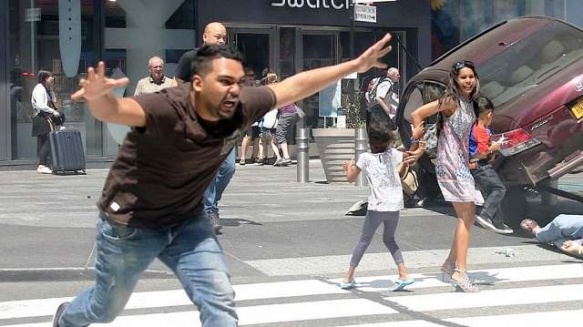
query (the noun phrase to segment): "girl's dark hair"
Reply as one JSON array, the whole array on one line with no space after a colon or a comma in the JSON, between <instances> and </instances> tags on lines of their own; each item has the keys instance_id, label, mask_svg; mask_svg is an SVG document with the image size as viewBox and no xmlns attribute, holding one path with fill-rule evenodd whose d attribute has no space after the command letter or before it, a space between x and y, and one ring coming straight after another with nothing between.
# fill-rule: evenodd
<instances>
[{"instance_id":1,"label":"girl's dark hair","mask_svg":"<svg viewBox=\"0 0 583 327\"><path fill-rule=\"evenodd\" d=\"M482 96L480 96L474 103L474 108L476 116L477 117L481 114L486 112L493 111L494 110L494 106L492 102L489 98Z\"/></svg>"},{"instance_id":2,"label":"girl's dark hair","mask_svg":"<svg viewBox=\"0 0 583 327\"><path fill-rule=\"evenodd\" d=\"M376 119L374 115L369 123L367 132L368 136L369 143L372 153L382 153L386 151L389 146L394 140L393 130L390 127L389 123Z\"/></svg>"},{"instance_id":3,"label":"girl's dark hair","mask_svg":"<svg viewBox=\"0 0 583 327\"><path fill-rule=\"evenodd\" d=\"M38 81L38 83L44 83L48 78L52 76L52 73L49 71L43 70L39 70L37 77Z\"/></svg>"},{"instance_id":4,"label":"girl's dark hair","mask_svg":"<svg viewBox=\"0 0 583 327\"><path fill-rule=\"evenodd\" d=\"M242 55L237 51L226 45L214 44L209 45L205 45L198 49L195 57L191 64L191 72L195 75L206 75L210 71L211 67L211 61L218 58L223 58L232 59L240 62L244 67L244 61Z\"/></svg>"}]
</instances>

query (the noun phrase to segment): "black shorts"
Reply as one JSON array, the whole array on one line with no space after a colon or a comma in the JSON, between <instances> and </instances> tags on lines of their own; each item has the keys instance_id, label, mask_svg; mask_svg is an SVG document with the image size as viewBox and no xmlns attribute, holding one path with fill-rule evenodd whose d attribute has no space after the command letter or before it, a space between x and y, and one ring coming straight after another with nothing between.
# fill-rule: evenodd
<instances>
[{"instance_id":1,"label":"black shorts","mask_svg":"<svg viewBox=\"0 0 583 327\"><path fill-rule=\"evenodd\" d=\"M250 126L245 132L244 137L251 137L252 139L253 140L259 137L260 131L260 130L259 126Z\"/></svg>"}]
</instances>

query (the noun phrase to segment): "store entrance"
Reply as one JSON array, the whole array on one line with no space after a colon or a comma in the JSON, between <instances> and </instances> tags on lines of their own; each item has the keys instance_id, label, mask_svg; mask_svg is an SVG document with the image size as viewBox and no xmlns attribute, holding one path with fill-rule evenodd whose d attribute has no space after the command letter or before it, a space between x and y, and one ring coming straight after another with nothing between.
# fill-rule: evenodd
<instances>
[{"instance_id":1,"label":"store entrance","mask_svg":"<svg viewBox=\"0 0 583 327\"><path fill-rule=\"evenodd\" d=\"M255 73L256 79L258 82L262 77L262 71L266 69L275 71L275 58L273 54L275 53L274 47L275 33L274 29L270 28L257 29L231 28L228 31L229 39L229 43L243 54L246 66L251 67Z\"/></svg>"}]
</instances>

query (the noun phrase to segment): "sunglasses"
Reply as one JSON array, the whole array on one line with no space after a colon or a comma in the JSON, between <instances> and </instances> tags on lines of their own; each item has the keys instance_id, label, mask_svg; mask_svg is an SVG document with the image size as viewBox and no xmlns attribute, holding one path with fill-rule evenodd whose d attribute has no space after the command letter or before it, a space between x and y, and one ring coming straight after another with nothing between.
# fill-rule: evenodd
<instances>
[{"instance_id":1,"label":"sunglasses","mask_svg":"<svg viewBox=\"0 0 583 327\"><path fill-rule=\"evenodd\" d=\"M461 60L455 63L454 62L453 69L455 70L459 70L465 67L474 68L476 67L472 61L465 60Z\"/></svg>"}]
</instances>

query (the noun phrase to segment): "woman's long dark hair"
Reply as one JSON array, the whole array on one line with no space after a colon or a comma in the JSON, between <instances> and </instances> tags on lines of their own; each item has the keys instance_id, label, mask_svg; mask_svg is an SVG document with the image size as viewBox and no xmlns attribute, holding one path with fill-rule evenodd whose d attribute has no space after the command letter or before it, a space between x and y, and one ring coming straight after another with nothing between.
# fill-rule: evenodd
<instances>
[{"instance_id":1,"label":"woman's long dark hair","mask_svg":"<svg viewBox=\"0 0 583 327\"><path fill-rule=\"evenodd\" d=\"M470 100L475 107L475 103L479 96L480 92L480 88L479 77L474 64L472 61L465 60L461 60L454 63L449 73L449 83L447 87L443 96L438 100L440 107L442 105L444 100L448 98L455 102L456 104L459 103L462 98L461 92L457 81L460 71L464 68L469 68L473 71L476 81L474 89L470 95ZM436 122L437 126L437 136L439 136L442 128L443 122L443 118L440 111L437 116Z\"/></svg>"}]
</instances>

